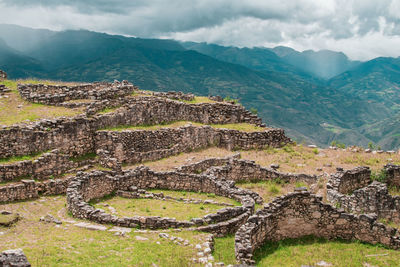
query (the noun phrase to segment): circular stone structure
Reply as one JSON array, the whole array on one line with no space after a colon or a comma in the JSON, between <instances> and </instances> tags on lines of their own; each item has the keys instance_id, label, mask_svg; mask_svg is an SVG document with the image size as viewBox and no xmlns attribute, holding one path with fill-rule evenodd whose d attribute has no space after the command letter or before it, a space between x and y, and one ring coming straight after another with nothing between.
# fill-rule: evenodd
<instances>
[{"instance_id":1,"label":"circular stone structure","mask_svg":"<svg viewBox=\"0 0 400 267\"><path fill-rule=\"evenodd\" d=\"M219 236L235 232L247 219L254 211L254 199L261 199L258 195L251 191L242 189L235 187L233 181L218 179L210 175L202 175L173 172L155 172L146 167L141 166L135 169L125 171L119 173L108 171L96 171L88 173L79 172L75 178L71 181L67 190L67 202L68 208L74 217L91 220L100 223L126 227L139 228L159 229L176 228L192 228L202 231L211 232ZM240 202L243 206L222 208L215 213L207 215L201 218L194 218L189 221L178 221L173 218L154 216L119 217L107 213L101 209L97 209L88 203L90 200L99 199L108 195L121 191L130 191L130 188L147 189L157 189L180 190L207 193L213 193L216 195L230 198Z\"/></svg>"}]
</instances>

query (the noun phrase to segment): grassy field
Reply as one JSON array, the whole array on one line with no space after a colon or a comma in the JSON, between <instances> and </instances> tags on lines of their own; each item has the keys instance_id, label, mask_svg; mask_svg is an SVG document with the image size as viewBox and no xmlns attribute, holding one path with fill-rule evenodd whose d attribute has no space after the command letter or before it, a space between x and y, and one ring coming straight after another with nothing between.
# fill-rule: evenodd
<instances>
[{"instance_id":1,"label":"grassy field","mask_svg":"<svg viewBox=\"0 0 400 267\"><path fill-rule=\"evenodd\" d=\"M31 103L23 100L19 95L16 88L18 83L32 83L39 84L37 83L52 84L62 84L60 83L47 81L27 80L7 80L3 81L0 81L0 83L5 85L13 91L7 94L8 98L0 98L0 124L5 125L10 125L23 122L29 122L44 118L52 118L65 116L68 117L77 115L83 112L82 108L69 109L63 107L49 106L41 104Z\"/></svg>"},{"instance_id":2,"label":"grassy field","mask_svg":"<svg viewBox=\"0 0 400 267\"><path fill-rule=\"evenodd\" d=\"M197 254L193 246L183 247L175 244L168 240L159 238L157 233L138 233L132 232L122 236L117 236L108 231L95 231L77 227L64 220L77 220L68 215L65 205L66 201L64 197L43 197L38 200L14 203L0 206L0 210L8 210L22 214L22 219L10 228L0 227L0 251L8 249L21 248L27 256L32 266L152 266L153 263L159 266L194 266L189 260ZM203 242L205 234L201 233L184 231L170 233L176 236L189 240L192 245ZM39 222L39 217L50 214L64 221L62 225L58 226L52 223ZM139 235L149 239L146 241L139 241L135 238Z\"/></svg>"},{"instance_id":3,"label":"grassy field","mask_svg":"<svg viewBox=\"0 0 400 267\"><path fill-rule=\"evenodd\" d=\"M214 213L218 210L223 208L222 206L211 204L185 204L181 202L171 201L167 201L152 199L130 199L119 197L114 197L110 199L96 203L94 207L103 209L107 211L107 209L104 205L110 206L116 209L118 215L122 217L145 216L157 216L175 218L180 221L187 220L194 218L200 218L210 213Z\"/></svg>"},{"instance_id":4,"label":"grassy field","mask_svg":"<svg viewBox=\"0 0 400 267\"><path fill-rule=\"evenodd\" d=\"M203 126L207 124L204 124L195 122L187 121L175 121L175 122L153 125L136 125L138 126L123 125L115 127L106 128L105 130L117 131L130 130L158 130L164 128L176 128L191 124L194 126ZM223 128L249 132L263 131L267 128L260 127L247 123L238 123L234 124L210 124L211 127L216 128ZM111 111L106 109L105 114Z\"/></svg>"},{"instance_id":5,"label":"grassy field","mask_svg":"<svg viewBox=\"0 0 400 267\"><path fill-rule=\"evenodd\" d=\"M324 261L332 266L340 267L377 266L382 267L391 266L395 267L399 266L400 255L400 251L396 251L385 248L379 245L373 245L362 243L357 241L327 240L310 236L297 239L289 239L278 242L267 242L259 249L255 253L254 258L257 262L257 266L268 266L275 267L286 266L290 267L307 266L316 266L317 263ZM236 262L234 255L234 235L222 238L215 238L215 250L213 254L217 262L222 261L226 264L235 264Z\"/></svg>"},{"instance_id":6,"label":"grassy field","mask_svg":"<svg viewBox=\"0 0 400 267\"><path fill-rule=\"evenodd\" d=\"M176 155L156 161L143 163L145 165L158 170L169 170L184 164L193 163L211 157L224 157L232 155L239 152L242 159L252 160L264 167L268 167L272 164L275 163L280 165L279 171L284 172L313 174L334 173L337 167L341 167L345 169L351 169L360 166L367 166L371 168L372 172L378 172L388 163L400 164L400 154L390 154L384 153L380 154L376 154L360 152L353 152L346 150L317 149L317 150L300 145L289 145L282 148L269 148L257 150L239 151L235 152L220 148L213 147L202 150ZM133 165L126 168L131 168L138 165ZM323 171L317 171L319 167Z\"/></svg>"},{"instance_id":7,"label":"grassy field","mask_svg":"<svg viewBox=\"0 0 400 267\"><path fill-rule=\"evenodd\" d=\"M166 190L151 189L146 191L153 193L159 193L163 192L164 196L168 196L176 198L190 199L209 200L215 201L221 203L226 203L231 204L236 206L240 205L240 203L232 199L220 196L218 196L212 193L201 193L184 191Z\"/></svg>"}]
</instances>

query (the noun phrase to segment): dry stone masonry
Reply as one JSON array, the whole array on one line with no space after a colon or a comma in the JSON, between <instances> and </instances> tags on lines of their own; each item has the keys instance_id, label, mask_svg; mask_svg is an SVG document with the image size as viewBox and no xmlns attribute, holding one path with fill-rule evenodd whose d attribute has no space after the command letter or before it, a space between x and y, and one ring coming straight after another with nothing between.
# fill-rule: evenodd
<instances>
[{"instance_id":1,"label":"dry stone masonry","mask_svg":"<svg viewBox=\"0 0 400 267\"><path fill-rule=\"evenodd\" d=\"M130 99L128 104L115 112L104 114L99 114L92 117L81 115L71 118L61 118L50 120L42 120L34 123L0 127L0 157L5 158L13 156L27 155L49 150L56 149L72 156L96 152L95 143L97 130L124 125L150 125L173 122L179 120L192 121L207 124L220 124L245 122L261 126L261 119L247 111L242 106L223 103L213 103L189 104L162 98L148 97ZM259 138L269 138L263 141L277 145L281 142L290 141L284 134L283 130L276 129L268 134L262 133ZM229 143L230 134L237 139L232 141L241 144L243 138L245 143L249 138L253 138L258 134L250 133L247 138L247 133L241 134L237 133L233 134L229 131L225 131L226 135L221 137L224 142ZM221 129L220 133L225 133Z\"/></svg>"},{"instance_id":2,"label":"dry stone masonry","mask_svg":"<svg viewBox=\"0 0 400 267\"><path fill-rule=\"evenodd\" d=\"M190 151L201 148L212 146L222 147L230 150L237 149L259 149L268 146L277 147L290 142L281 129L270 129L258 132L244 132L228 129L218 129L208 126L195 126L189 125L184 127L174 128L165 128L153 131L139 130L111 131L98 131L96 134L96 148L108 151L112 157L123 163L135 163L152 160L157 160L168 156Z\"/></svg>"},{"instance_id":3,"label":"dry stone masonry","mask_svg":"<svg viewBox=\"0 0 400 267\"><path fill-rule=\"evenodd\" d=\"M348 240L358 240L373 244L380 243L392 249L400 249L400 239L397 230L380 223L376 222L376 218L366 215L359 216L346 213L322 202L322 197L317 196L305 191L301 191L288 194L277 198L266 205L254 215L250 217L244 225L236 232L235 239L235 251L237 260L246 264L254 264L253 256L255 251L266 241L277 241L289 238L298 238L303 236L312 235L329 239L334 239L338 238Z\"/></svg>"},{"instance_id":4,"label":"dry stone masonry","mask_svg":"<svg viewBox=\"0 0 400 267\"><path fill-rule=\"evenodd\" d=\"M132 94L134 90L138 90L139 89L126 81L121 82L116 81L113 83L104 83L106 82L87 84L72 86L48 85L42 84L18 84L18 90L22 98L30 102L51 105L55 105L67 101L79 99L87 99L100 100L126 96Z\"/></svg>"},{"instance_id":5,"label":"dry stone masonry","mask_svg":"<svg viewBox=\"0 0 400 267\"><path fill-rule=\"evenodd\" d=\"M31 265L28 261L27 257L25 255L21 249L16 249L14 250L7 250L0 253L0 266L5 267L30 267Z\"/></svg>"},{"instance_id":6,"label":"dry stone masonry","mask_svg":"<svg viewBox=\"0 0 400 267\"><path fill-rule=\"evenodd\" d=\"M368 167L360 167L350 170L344 171L340 171L332 175L327 184L327 199L335 205L346 210L346 211L358 214L367 214L371 213L375 214L378 218L396 222L400 222L400 196L393 196L389 194L387 184L371 180L371 172ZM398 166L390 165L385 168L389 170L388 181L395 183L397 174Z\"/></svg>"},{"instance_id":7,"label":"dry stone masonry","mask_svg":"<svg viewBox=\"0 0 400 267\"><path fill-rule=\"evenodd\" d=\"M0 81L5 80L7 80L7 73L4 71L0 70Z\"/></svg>"},{"instance_id":8,"label":"dry stone masonry","mask_svg":"<svg viewBox=\"0 0 400 267\"><path fill-rule=\"evenodd\" d=\"M133 170L124 171L123 173L118 175L112 172L102 172L98 171L89 173L80 173L71 181L67 190L67 202L69 211L77 218L86 219L105 224L113 224L117 226L128 227L134 227L156 229L179 228L194 228L201 231L211 232L221 236L235 232L238 228L254 210L254 200L247 190L237 188L229 181L217 179L211 176L180 173L176 172L156 172L152 171L146 167L139 167ZM207 215L202 218L194 218L189 221L178 221L172 218L164 218L153 216L149 217L141 216L126 218L120 218L114 215L111 215L100 209L96 209L87 203L91 200L98 199L119 191L130 191L137 197L137 189L148 189L146 188L192 191L196 192L213 193L217 195L228 197L236 200L243 205L239 207L227 207L220 210L216 213Z\"/></svg>"},{"instance_id":9,"label":"dry stone masonry","mask_svg":"<svg viewBox=\"0 0 400 267\"><path fill-rule=\"evenodd\" d=\"M252 161L240 159L240 154L224 158L211 158L178 167L168 172L156 172L142 166L128 170L122 170L122 164L156 160L183 152L214 146L230 149L259 149L267 146L278 147L292 142L281 129L266 128L259 117L238 104L223 101L222 97L210 97L215 103L189 103L195 99L194 95L180 92L152 93L145 96L133 85L125 81L115 83L98 83L73 86L34 85L18 85L18 91L26 101L70 108L85 107L85 111L80 115L70 118L44 119L36 122L9 126L0 126L0 158L6 159L17 156L37 155L34 159L0 164L0 183L7 183L0 187L0 203L31 199L44 195L67 194L67 208L74 217L117 227L160 229L179 228L209 232L218 237L235 233L235 256L243 264L254 264L253 254L266 241L277 241L287 238L296 238L306 235L313 235L330 239L337 238L382 244L393 249L400 249L400 239L396 230L377 222L377 218L400 222L400 197L391 196L388 192L388 186L400 186L400 166L385 165L386 183L372 182L370 169L362 167L333 174L327 184L327 197L337 208L322 202L322 198L301 189L275 199L254 214L255 203L262 204L264 200L253 191L236 187L234 183L240 181L253 182L279 179L285 182L302 181L314 183L321 177L311 175L282 173L272 168L265 168ZM113 194L128 198L151 198L166 201L200 204L210 203L222 206L220 210L202 217L184 221L154 216L119 217L92 206L90 202ZM188 121L206 124L248 123L262 127L258 132L248 132L188 124L178 128L164 128L157 130L117 130L129 126L166 124L176 121ZM180 190L209 193L230 198L240 202L240 206L194 199L179 199L159 193L149 193L148 189ZM22 251L5 251L0 256L0 266L30 266ZM207 264L212 248L212 243L196 262ZM110 170L83 172L94 167L97 163ZM9 91L4 86L0 86L0 95ZM77 175L64 176L67 172L77 172ZM0 70L0 79L6 79L6 75Z\"/></svg>"}]
</instances>

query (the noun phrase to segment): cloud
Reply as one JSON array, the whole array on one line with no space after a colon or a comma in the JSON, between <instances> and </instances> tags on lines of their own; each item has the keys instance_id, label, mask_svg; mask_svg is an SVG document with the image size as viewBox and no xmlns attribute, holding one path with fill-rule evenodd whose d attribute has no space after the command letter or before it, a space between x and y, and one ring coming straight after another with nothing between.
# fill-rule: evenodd
<instances>
[{"instance_id":1,"label":"cloud","mask_svg":"<svg viewBox=\"0 0 400 267\"><path fill-rule=\"evenodd\" d=\"M84 29L135 36L158 38L172 38L180 40L203 41L221 44L253 47L258 46L290 45L297 49L325 49L342 50L352 58L367 59L381 55L396 56L400 55L397 47L400 31L400 0L326 0L322 1L308 0L292 0L288 1L274 0L194 0L190 1L184 0L88 0L84 1L78 0L0 0L0 23L8 23L37 28L47 28L55 30L72 29Z\"/></svg>"}]
</instances>

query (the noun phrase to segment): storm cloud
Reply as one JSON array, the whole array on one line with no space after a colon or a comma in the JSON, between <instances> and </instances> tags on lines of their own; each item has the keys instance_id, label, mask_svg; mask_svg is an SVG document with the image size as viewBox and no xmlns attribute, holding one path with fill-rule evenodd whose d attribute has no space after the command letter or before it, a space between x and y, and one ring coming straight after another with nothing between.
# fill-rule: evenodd
<instances>
[{"instance_id":1,"label":"storm cloud","mask_svg":"<svg viewBox=\"0 0 400 267\"><path fill-rule=\"evenodd\" d=\"M312 49L329 49L344 52L354 59L367 59L379 56L400 56L400 0L326 0L322 1L300 0L283 1L279 0L190 0L135 0L88 0L84 1L74 0L0 0L0 22L36 28L45 28L54 30L75 29L84 29L133 36L159 38L170 38L187 41L201 41L242 47L287 45L299 50Z\"/></svg>"}]
</instances>

